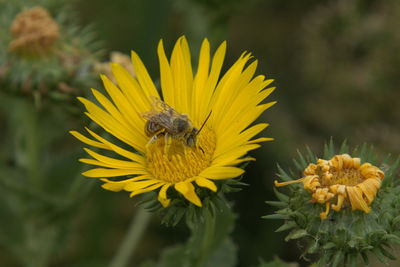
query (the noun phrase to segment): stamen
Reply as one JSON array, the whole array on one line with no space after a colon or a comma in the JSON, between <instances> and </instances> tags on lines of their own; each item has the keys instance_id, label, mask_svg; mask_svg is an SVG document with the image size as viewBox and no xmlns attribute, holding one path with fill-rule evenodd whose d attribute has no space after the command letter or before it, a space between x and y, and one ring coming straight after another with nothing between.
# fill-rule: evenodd
<instances>
[{"instance_id":1,"label":"stamen","mask_svg":"<svg viewBox=\"0 0 400 267\"><path fill-rule=\"evenodd\" d=\"M303 182L303 181L305 178L305 177L297 180L296 180L284 182L279 183L276 179L274 182L274 183L276 187L280 187L296 183Z\"/></svg>"},{"instance_id":2,"label":"stamen","mask_svg":"<svg viewBox=\"0 0 400 267\"><path fill-rule=\"evenodd\" d=\"M198 144L194 147L188 147L180 140L170 138L171 142L167 151L165 151L165 137L157 138L154 143L148 145L147 162L149 169L156 178L171 183L175 183L184 181L195 177L202 171L210 165L216 144L216 138L214 132L206 127L204 127L198 137Z\"/></svg>"},{"instance_id":3,"label":"stamen","mask_svg":"<svg viewBox=\"0 0 400 267\"><path fill-rule=\"evenodd\" d=\"M326 219L327 216L329 212L330 208L330 203L328 202L326 202L326 211L322 213L320 213L320 218L322 219Z\"/></svg>"}]
</instances>

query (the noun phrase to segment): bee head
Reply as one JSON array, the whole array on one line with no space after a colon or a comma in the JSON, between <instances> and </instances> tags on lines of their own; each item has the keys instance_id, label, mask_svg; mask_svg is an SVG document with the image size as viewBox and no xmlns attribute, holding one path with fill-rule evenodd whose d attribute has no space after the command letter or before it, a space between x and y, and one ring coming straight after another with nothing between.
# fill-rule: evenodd
<instances>
[{"instance_id":1,"label":"bee head","mask_svg":"<svg viewBox=\"0 0 400 267\"><path fill-rule=\"evenodd\" d=\"M192 147L194 147L196 145L197 141L197 135L199 131L198 132L197 128L193 128L188 137L186 140L186 142L187 146Z\"/></svg>"}]
</instances>

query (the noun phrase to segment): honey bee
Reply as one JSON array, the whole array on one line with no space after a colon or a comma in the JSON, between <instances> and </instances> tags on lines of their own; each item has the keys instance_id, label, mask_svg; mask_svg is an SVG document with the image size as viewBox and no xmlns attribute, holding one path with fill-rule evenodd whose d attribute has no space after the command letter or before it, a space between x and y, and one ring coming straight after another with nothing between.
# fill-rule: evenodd
<instances>
[{"instance_id":1,"label":"honey bee","mask_svg":"<svg viewBox=\"0 0 400 267\"><path fill-rule=\"evenodd\" d=\"M153 143L160 137L164 136L165 142L164 152L167 153L171 144L173 139L181 141L186 146L192 148L196 146L197 142L197 137L203 127L211 114L210 112L199 131L189 119L188 115L179 113L160 99L155 97L151 97L152 109L148 112L142 114L142 117L147 120L144 129L146 135L151 138L148 143L149 144Z\"/></svg>"}]
</instances>

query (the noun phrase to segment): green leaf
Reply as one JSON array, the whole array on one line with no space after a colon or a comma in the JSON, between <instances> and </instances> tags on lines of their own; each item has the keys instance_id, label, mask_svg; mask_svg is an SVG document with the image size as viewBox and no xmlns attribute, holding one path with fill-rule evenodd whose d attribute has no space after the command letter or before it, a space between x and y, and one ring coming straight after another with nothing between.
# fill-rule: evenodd
<instances>
[{"instance_id":1,"label":"green leaf","mask_svg":"<svg viewBox=\"0 0 400 267\"><path fill-rule=\"evenodd\" d=\"M297 152L301 166L302 168L300 169L304 170L308 165L305 159L302 154L298 149Z\"/></svg>"},{"instance_id":2,"label":"green leaf","mask_svg":"<svg viewBox=\"0 0 400 267\"><path fill-rule=\"evenodd\" d=\"M308 156L309 161L313 163L317 163L317 158L314 153L313 153L309 147L310 146L306 146L306 149Z\"/></svg>"},{"instance_id":3,"label":"green leaf","mask_svg":"<svg viewBox=\"0 0 400 267\"><path fill-rule=\"evenodd\" d=\"M397 236L393 234L388 234L387 236L386 234L386 239L395 244L400 245L400 237Z\"/></svg>"},{"instance_id":4,"label":"green leaf","mask_svg":"<svg viewBox=\"0 0 400 267\"><path fill-rule=\"evenodd\" d=\"M312 254L317 252L319 248L320 247L319 242L318 240L315 240L314 243L313 243L308 247L307 252L308 253Z\"/></svg>"},{"instance_id":5,"label":"green leaf","mask_svg":"<svg viewBox=\"0 0 400 267\"><path fill-rule=\"evenodd\" d=\"M350 254L349 259L349 265L352 267L356 267L357 265L357 254L353 253L355 254Z\"/></svg>"},{"instance_id":6,"label":"green leaf","mask_svg":"<svg viewBox=\"0 0 400 267\"><path fill-rule=\"evenodd\" d=\"M294 228L297 224L293 221L286 223L281 226L276 230L274 231L276 232L280 232Z\"/></svg>"},{"instance_id":7,"label":"green leaf","mask_svg":"<svg viewBox=\"0 0 400 267\"><path fill-rule=\"evenodd\" d=\"M396 257L382 247L380 247L380 252L386 257L392 260L396 260Z\"/></svg>"},{"instance_id":8,"label":"green leaf","mask_svg":"<svg viewBox=\"0 0 400 267\"><path fill-rule=\"evenodd\" d=\"M341 154L347 154L349 153L349 149L347 145L347 140L345 139L342 143L340 147L339 152Z\"/></svg>"},{"instance_id":9,"label":"green leaf","mask_svg":"<svg viewBox=\"0 0 400 267\"><path fill-rule=\"evenodd\" d=\"M285 208L289 205L288 204L284 202L278 201L265 201L265 203L271 206Z\"/></svg>"},{"instance_id":10,"label":"green leaf","mask_svg":"<svg viewBox=\"0 0 400 267\"><path fill-rule=\"evenodd\" d=\"M279 177L284 181L287 182L285 181L289 181L293 180L281 167L278 163L277 165L277 168L279 173L278 176Z\"/></svg>"},{"instance_id":11,"label":"green leaf","mask_svg":"<svg viewBox=\"0 0 400 267\"><path fill-rule=\"evenodd\" d=\"M285 241L291 240L294 239L298 239L308 235L308 232L307 231L303 229L298 229L300 230L295 230L290 233L285 239Z\"/></svg>"},{"instance_id":12,"label":"green leaf","mask_svg":"<svg viewBox=\"0 0 400 267\"><path fill-rule=\"evenodd\" d=\"M322 247L325 249L326 250L336 247L336 244L332 242L330 242L326 244Z\"/></svg>"},{"instance_id":13,"label":"green leaf","mask_svg":"<svg viewBox=\"0 0 400 267\"><path fill-rule=\"evenodd\" d=\"M285 219L290 219L290 216L281 214L272 214L270 215L266 215L261 217L264 219L283 219L287 220Z\"/></svg>"},{"instance_id":14,"label":"green leaf","mask_svg":"<svg viewBox=\"0 0 400 267\"><path fill-rule=\"evenodd\" d=\"M343 259L343 255L344 255L342 251L338 251L334 256L332 262L332 267L337 267L342 259Z\"/></svg>"},{"instance_id":15,"label":"green leaf","mask_svg":"<svg viewBox=\"0 0 400 267\"><path fill-rule=\"evenodd\" d=\"M372 250L372 251L378 259L380 261L386 265L388 265L388 262L386 258L383 254L381 250L382 249L376 248Z\"/></svg>"},{"instance_id":16,"label":"green leaf","mask_svg":"<svg viewBox=\"0 0 400 267\"><path fill-rule=\"evenodd\" d=\"M328 159L332 158L335 154L335 151L333 142L333 138L330 138L330 140L329 144L325 144L324 147L324 159L328 160Z\"/></svg>"},{"instance_id":17,"label":"green leaf","mask_svg":"<svg viewBox=\"0 0 400 267\"><path fill-rule=\"evenodd\" d=\"M363 261L365 265L369 265L369 261L368 256L365 252L361 252L361 254Z\"/></svg>"},{"instance_id":18,"label":"green leaf","mask_svg":"<svg viewBox=\"0 0 400 267\"><path fill-rule=\"evenodd\" d=\"M284 194L279 192L274 186L273 189L276 196L280 201L288 203L289 202L289 198L288 196Z\"/></svg>"}]
</instances>

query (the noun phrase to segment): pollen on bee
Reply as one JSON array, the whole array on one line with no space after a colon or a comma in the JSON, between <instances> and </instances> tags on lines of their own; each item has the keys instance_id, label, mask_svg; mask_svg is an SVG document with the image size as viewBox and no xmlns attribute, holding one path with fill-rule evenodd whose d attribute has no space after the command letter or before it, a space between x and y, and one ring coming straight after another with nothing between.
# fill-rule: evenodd
<instances>
[{"instance_id":1,"label":"pollen on bee","mask_svg":"<svg viewBox=\"0 0 400 267\"><path fill-rule=\"evenodd\" d=\"M172 138L171 143L166 151L165 146L165 140L164 136L161 136L147 146L146 158L149 169L156 178L167 182L176 183L195 177L211 164L212 158L216 145L216 137L214 132L205 126L198 136L198 142L196 146L192 147L187 146L180 140Z\"/></svg>"}]
</instances>

